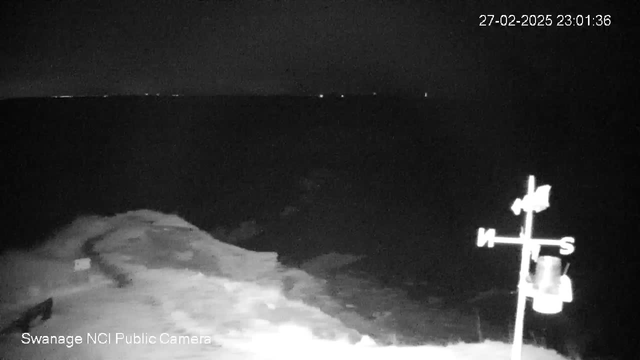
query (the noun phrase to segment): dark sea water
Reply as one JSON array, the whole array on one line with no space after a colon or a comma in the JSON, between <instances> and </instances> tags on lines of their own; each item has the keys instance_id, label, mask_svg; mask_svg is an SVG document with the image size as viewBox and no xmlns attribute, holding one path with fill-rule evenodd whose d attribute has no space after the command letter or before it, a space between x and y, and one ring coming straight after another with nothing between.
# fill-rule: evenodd
<instances>
[{"instance_id":1,"label":"dark sea water","mask_svg":"<svg viewBox=\"0 0 640 360\"><path fill-rule=\"evenodd\" d=\"M84 213L105 215L142 208L176 213L204 229L277 211L286 204L297 179L316 167L347 173L356 186L349 196L382 204L385 210L369 216L369 231L378 234L377 242L393 246L395 255L413 257L437 246L441 258L437 266L458 269L462 286L481 283L485 288L516 284L520 249L502 244L490 249L474 247L477 227L496 228L499 235L516 236L523 221L508 210L515 198L525 195L527 175L536 175L538 185L551 184L551 207L534 218L534 236L547 238L576 237L576 253L564 258L571 263L569 274L574 280L576 301L564 308L586 327L606 328L600 347L620 348L629 338L622 334L622 322L634 302L628 294L639 263L631 254L636 248L640 211L637 200L639 174L640 130L633 125L629 113L619 102L590 99L542 99L514 101L455 101L364 97L340 99L245 97L222 97L212 98L113 97L92 98L7 100L0 103L3 141L3 199L6 236L1 247L28 246L43 240L57 227ZM374 245L358 239L350 250L365 252ZM446 239L436 244L425 242L423 238ZM372 190L371 182L385 185Z\"/></svg>"}]
</instances>

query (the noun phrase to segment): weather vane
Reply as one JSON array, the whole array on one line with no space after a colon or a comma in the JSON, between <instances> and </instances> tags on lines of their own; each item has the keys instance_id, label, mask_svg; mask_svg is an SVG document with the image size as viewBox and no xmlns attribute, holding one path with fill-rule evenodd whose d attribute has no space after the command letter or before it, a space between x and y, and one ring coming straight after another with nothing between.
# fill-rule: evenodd
<instances>
[{"instance_id":1,"label":"weather vane","mask_svg":"<svg viewBox=\"0 0 640 360\"><path fill-rule=\"evenodd\" d=\"M575 251L575 240L571 237L564 237L559 240L549 239L532 239L533 213L542 211L549 207L549 194L551 187L546 185L535 188L535 176L529 176L528 183L528 193L521 199L516 199L511 208L515 215L519 216L521 212L526 212L525 225L518 238L496 236L495 229L478 228L477 246L482 247L486 244L490 249L497 243L522 245L522 252L518 291L518 299L511 360L521 360L524 314L527 296L533 297L533 309L538 312L548 314L554 314L562 311L563 302L571 302L573 298L571 281L565 272L561 274L561 259L553 256L539 256L541 246L559 246L561 255L569 255ZM537 263L535 274L531 277L529 273L530 259Z\"/></svg>"}]
</instances>

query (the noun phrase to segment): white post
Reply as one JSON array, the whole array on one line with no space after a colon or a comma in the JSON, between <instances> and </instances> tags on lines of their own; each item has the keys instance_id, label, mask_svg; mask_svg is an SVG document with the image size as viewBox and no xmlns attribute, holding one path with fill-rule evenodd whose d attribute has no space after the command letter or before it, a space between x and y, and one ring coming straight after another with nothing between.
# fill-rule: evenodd
<instances>
[{"instance_id":1,"label":"white post","mask_svg":"<svg viewBox=\"0 0 640 360\"><path fill-rule=\"evenodd\" d=\"M525 292L526 284L526 280L529 274L531 250L529 244L532 235L533 215L533 208L525 209L526 215L524 233L520 235L523 242L521 256L521 263L518 288L518 298L514 332L514 336L511 356L511 360L521 360L522 352L524 317L527 296ZM534 176L529 176L528 183L528 189L527 194L532 197L535 191L535 181Z\"/></svg>"}]
</instances>

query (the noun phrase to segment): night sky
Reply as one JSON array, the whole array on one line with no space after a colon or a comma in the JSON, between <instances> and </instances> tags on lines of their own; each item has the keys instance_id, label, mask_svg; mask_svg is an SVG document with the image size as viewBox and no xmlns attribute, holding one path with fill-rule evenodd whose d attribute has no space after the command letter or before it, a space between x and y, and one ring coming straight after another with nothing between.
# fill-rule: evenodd
<instances>
[{"instance_id":1,"label":"night sky","mask_svg":"<svg viewBox=\"0 0 640 360\"><path fill-rule=\"evenodd\" d=\"M630 56L637 43L625 29L632 22L633 14L619 9L610 1L535 1L532 5L518 6L507 0L463 1L383 0L175 0L53 0L49 1L7 0L0 5L3 46L0 55L0 97L162 93L199 94L276 94L309 95L321 93L378 93L424 94L440 98L475 98L567 93L586 95L620 93L626 86L627 72L636 61ZM479 27L481 14L551 14L555 23L559 14L611 15L612 23L607 27Z\"/></svg>"}]
</instances>

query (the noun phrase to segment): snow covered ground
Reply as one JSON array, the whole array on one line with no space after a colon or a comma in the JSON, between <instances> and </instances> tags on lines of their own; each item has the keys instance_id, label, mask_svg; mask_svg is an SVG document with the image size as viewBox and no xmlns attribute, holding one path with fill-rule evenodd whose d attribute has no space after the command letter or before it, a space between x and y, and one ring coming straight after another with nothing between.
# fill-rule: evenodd
<instances>
[{"instance_id":1,"label":"snow covered ground","mask_svg":"<svg viewBox=\"0 0 640 360\"><path fill-rule=\"evenodd\" d=\"M13 332L0 338L0 354L9 359L337 359L509 359L511 345L492 341L476 344L451 344L447 346L384 346L301 299L315 296L326 302L332 302L321 290L323 282L299 269L285 268L277 262L277 254L252 252L217 240L179 217L146 210L140 210L108 217L90 217L80 218L54 236L46 245L27 253L15 252L5 254L2 258L0 327L4 328L31 304L53 297L53 315L49 320L32 328L30 333ZM522 359L554 360L564 358L551 351L525 345ZM92 259L92 269L81 276L73 270L73 260L87 256Z\"/></svg>"}]
</instances>

